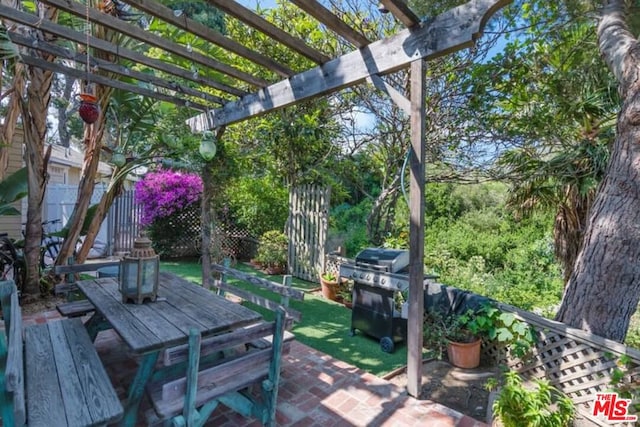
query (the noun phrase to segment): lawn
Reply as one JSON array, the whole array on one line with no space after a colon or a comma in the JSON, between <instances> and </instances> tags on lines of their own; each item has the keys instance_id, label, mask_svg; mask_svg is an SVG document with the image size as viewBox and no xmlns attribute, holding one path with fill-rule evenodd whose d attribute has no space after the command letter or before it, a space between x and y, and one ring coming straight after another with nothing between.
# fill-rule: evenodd
<instances>
[{"instance_id":1,"label":"lawn","mask_svg":"<svg viewBox=\"0 0 640 427\"><path fill-rule=\"evenodd\" d=\"M309 292L320 285L293 278L293 287L306 292L304 301L291 301L291 307L302 312L302 320L292 328L297 340L311 347L376 375L381 376L406 364L407 356L406 343L398 343L393 354L381 352L378 340L361 334L351 337L349 333L351 321L351 311L340 304L326 300ZM201 264L195 261L185 260L161 262L161 270L172 272L194 282L201 284ZM281 283L283 276L268 276L254 269L249 265L238 263L236 269ZM273 313L253 306L251 308L262 313L267 319Z\"/></svg>"}]
</instances>

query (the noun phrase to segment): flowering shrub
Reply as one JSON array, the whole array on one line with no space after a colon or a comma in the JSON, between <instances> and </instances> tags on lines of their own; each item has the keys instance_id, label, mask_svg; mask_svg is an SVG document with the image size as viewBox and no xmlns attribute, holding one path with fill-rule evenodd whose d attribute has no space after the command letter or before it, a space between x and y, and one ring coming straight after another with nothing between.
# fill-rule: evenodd
<instances>
[{"instance_id":1,"label":"flowering shrub","mask_svg":"<svg viewBox=\"0 0 640 427\"><path fill-rule=\"evenodd\" d=\"M161 218L166 218L190 206L199 200L203 190L202 180L201 177L195 174L186 173L169 170L161 170L159 171L146 174L144 178L136 183L136 201L142 204L143 208L143 215L141 221L142 225L146 226Z\"/></svg>"}]
</instances>

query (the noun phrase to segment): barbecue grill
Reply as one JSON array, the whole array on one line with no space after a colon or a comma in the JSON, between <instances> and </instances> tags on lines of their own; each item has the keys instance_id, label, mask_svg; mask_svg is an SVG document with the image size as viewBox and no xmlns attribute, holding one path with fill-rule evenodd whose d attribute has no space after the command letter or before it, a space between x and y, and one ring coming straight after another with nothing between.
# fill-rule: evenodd
<instances>
[{"instance_id":1,"label":"barbecue grill","mask_svg":"<svg viewBox=\"0 0 640 427\"><path fill-rule=\"evenodd\" d=\"M393 352L395 348L395 343L406 340L407 322L395 308L395 302L394 297L397 292L406 292L409 288L409 277L408 273L409 259L409 251L396 249L372 248L367 248L358 253L353 263L344 263L340 265L339 273L340 277L354 280L351 328L351 335L355 335L357 330L379 339L382 350L389 353ZM436 276L425 276L426 280Z\"/></svg>"}]
</instances>

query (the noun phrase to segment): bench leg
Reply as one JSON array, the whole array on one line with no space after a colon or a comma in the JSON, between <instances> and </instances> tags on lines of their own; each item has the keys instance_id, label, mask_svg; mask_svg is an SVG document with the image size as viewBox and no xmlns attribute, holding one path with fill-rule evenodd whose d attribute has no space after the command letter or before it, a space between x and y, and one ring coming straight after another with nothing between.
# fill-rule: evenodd
<instances>
[{"instance_id":1,"label":"bench leg","mask_svg":"<svg viewBox=\"0 0 640 427\"><path fill-rule=\"evenodd\" d=\"M111 329L110 324L106 321L102 315L97 312L95 312L93 316L84 324L90 337L93 342L94 342L99 332L106 330Z\"/></svg>"},{"instance_id":2,"label":"bench leg","mask_svg":"<svg viewBox=\"0 0 640 427\"><path fill-rule=\"evenodd\" d=\"M123 426L134 427L136 423L138 409L147 383L151 377L156 363L158 359L160 352L159 351L147 354L142 358L134 379L130 386L127 400L125 407L124 415L121 424Z\"/></svg>"}]
</instances>

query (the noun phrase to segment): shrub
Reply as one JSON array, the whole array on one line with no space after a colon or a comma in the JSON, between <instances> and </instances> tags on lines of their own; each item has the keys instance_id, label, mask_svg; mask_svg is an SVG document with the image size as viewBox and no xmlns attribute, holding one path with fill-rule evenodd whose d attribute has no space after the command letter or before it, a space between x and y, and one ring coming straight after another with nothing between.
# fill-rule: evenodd
<instances>
[{"instance_id":1,"label":"shrub","mask_svg":"<svg viewBox=\"0 0 640 427\"><path fill-rule=\"evenodd\" d=\"M260 244L257 251L256 260L266 267L285 267L287 263L288 240L285 234L277 230L270 230L263 234L260 239Z\"/></svg>"},{"instance_id":2,"label":"shrub","mask_svg":"<svg viewBox=\"0 0 640 427\"><path fill-rule=\"evenodd\" d=\"M202 180L199 175L168 170L161 170L146 174L143 179L136 183L136 201L143 205L143 213L141 221L142 225L149 225L159 218L166 218L171 216L177 212L199 201L201 196L203 187Z\"/></svg>"}]
</instances>

